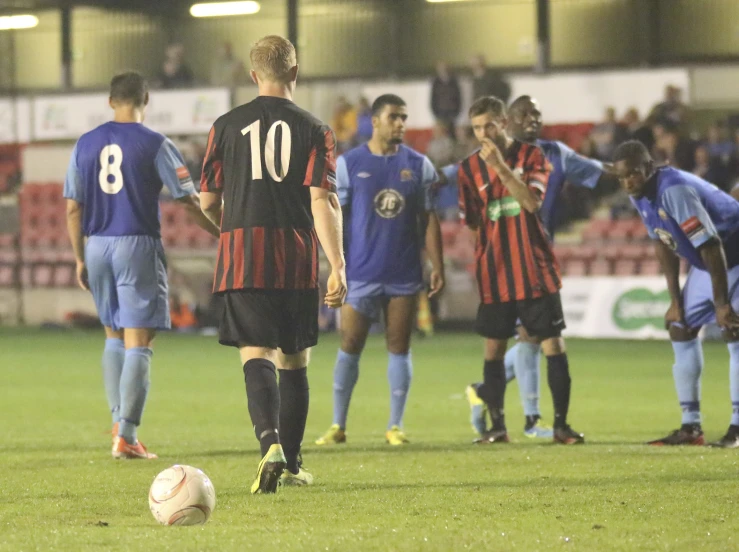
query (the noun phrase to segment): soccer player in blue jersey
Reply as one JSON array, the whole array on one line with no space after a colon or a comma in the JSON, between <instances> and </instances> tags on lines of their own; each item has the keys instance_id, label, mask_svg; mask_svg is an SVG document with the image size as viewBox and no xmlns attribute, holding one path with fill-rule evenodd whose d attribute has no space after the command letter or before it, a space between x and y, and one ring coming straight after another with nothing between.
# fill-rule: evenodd
<instances>
[{"instance_id":1,"label":"soccer player in blue jersey","mask_svg":"<svg viewBox=\"0 0 739 552\"><path fill-rule=\"evenodd\" d=\"M359 361L371 325L384 313L388 354L388 378L390 386L390 416L385 439L392 446L408 443L402 424L412 373L410 342L417 310L417 295L424 287L421 255L424 244L431 264L430 295L438 294L445 285L440 226L431 202L431 190L438 176L429 159L402 144L407 116L406 104L400 97L389 94L378 97L372 107L373 135L369 142L344 154L337 160L337 188L345 219L345 245L348 287L347 300L341 311L341 344L334 372L334 422L326 434L315 442L320 445L343 443L346 439L346 422L351 396L359 374Z\"/></svg>"},{"instance_id":2,"label":"soccer player in blue jersey","mask_svg":"<svg viewBox=\"0 0 739 552\"><path fill-rule=\"evenodd\" d=\"M83 135L73 150L64 186L64 196L67 200L67 225L76 260L76 272L79 285L92 293L100 319L105 328L106 340L102 359L104 383L113 422L113 458L156 459L136 437L148 393L152 346L156 330L170 328L166 262L160 237L159 196L163 186L184 206L199 225L217 237L219 230L200 212L199 201L183 157L170 140L142 125L148 98L147 83L141 75L131 72L117 75L112 79L109 103L114 112L114 119Z\"/></svg>"},{"instance_id":3,"label":"soccer player in blue jersey","mask_svg":"<svg viewBox=\"0 0 739 552\"><path fill-rule=\"evenodd\" d=\"M557 209L565 182L590 189L609 181L615 183L615 177L611 175L612 166L578 155L563 142L540 139L543 123L541 110L537 101L528 95L522 95L510 104L508 130L513 138L523 142L535 144L542 149L552 168L544 198L539 213L542 222L552 240L556 229ZM539 403L541 346L539 340L528 335L523 326L518 326L518 343L508 350L505 357L506 380L517 379L525 417L524 435L531 438L552 438L552 428L542 423ZM471 407L471 422L476 431L483 434L486 430L486 413L483 401L477 396L476 389L481 384L471 384L466 390L466 395ZM452 179L452 171L444 170Z\"/></svg>"},{"instance_id":4,"label":"soccer player in blue jersey","mask_svg":"<svg viewBox=\"0 0 739 552\"><path fill-rule=\"evenodd\" d=\"M665 324L669 332L675 357L673 375L682 412L682 426L667 436L648 443L654 445L704 445L700 409L700 381L704 360L698 333L703 324L716 323L723 329L730 355L729 384L733 411L728 431L714 446L729 448L739 448L739 314L739 202L713 185L692 174L669 167L656 167L644 145L634 140L620 145L614 153L614 164L620 181L643 220L655 245L655 251L666 277L671 304L665 316ZM689 262L691 268L684 286L680 287L679 270L681 257Z\"/></svg>"}]
</instances>

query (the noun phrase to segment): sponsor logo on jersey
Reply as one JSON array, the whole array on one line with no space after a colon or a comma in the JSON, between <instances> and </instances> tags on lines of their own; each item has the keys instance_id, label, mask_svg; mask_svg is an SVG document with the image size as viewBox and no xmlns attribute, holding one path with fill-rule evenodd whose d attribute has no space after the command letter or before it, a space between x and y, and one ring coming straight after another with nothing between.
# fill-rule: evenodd
<instances>
[{"instance_id":1,"label":"sponsor logo on jersey","mask_svg":"<svg viewBox=\"0 0 739 552\"><path fill-rule=\"evenodd\" d=\"M486 210L488 219L493 222L495 222L502 217L513 217L518 216L521 212L521 205L515 198L509 197L502 197L504 198L493 200L488 202Z\"/></svg>"},{"instance_id":2,"label":"sponsor logo on jersey","mask_svg":"<svg viewBox=\"0 0 739 552\"><path fill-rule=\"evenodd\" d=\"M374 203L375 211L380 217L388 219L397 217L403 210L405 206L405 198L396 190L390 188L386 188L377 193L374 198Z\"/></svg>"},{"instance_id":3,"label":"sponsor logo on jersey","mask_svg":"<svg viewBox=\"0 0 739 552\"><path fill-rule=\"evenodd\" d=\"M677 242L670 233L665 230L657 227L654 231L660 240L672 250L675 251L677 248Z\"/></svg>"},{"instance_id":4,"label":"sponsor logo on jersey","mask_svg":"<svg viewBox=\"0 0 739 552\"><path fill-rule=\"evenodd\" d=\"M651 326L658 329L664 329L664 316L670 305L671 301L667 290L656 292L643 288L636 288L625 292L616 300L612 312L612 318L615 325L622 330L638 330L644 327Z\"/></svg>"},{"instance_id":5,"label":"sponsor logo on jersey","mask_svg":"<svg viewBox=\"0 0 739 552\"><path fill-rule=\"evenodd\" d=\"M659 217L663 220L668 220L668 216L665 210L661 208L659 210L658 208L658 213Z\"/></svg>"},{"instance_id":6,"label":"sponsor logo on jersey","mask_svg":"<svg viewBox=\"0 0 739 552\"><path fill-rule=\"evenodd\" d=\"M371 177L371 173L367 172L361 172L357 174L358 179L359 178L361 178L365 179Z\"/></svg>"},{"instance_id":7,"label":"sponsor logo on jersey","mask_svg":"<svg viewBox=\"0 0 739 552\"><path fill-rule=\"evenodd\" d=\"M404 169L400 171L400 178L401 182L405 182L414 180L413 170L409 169Z\"/></svg>"},{"instance_id":8,"label":"sponsor logo on jersey","mask_svg":"<svg viewBox=\"0 0 739 552\"><path fill-rule=\"evenodd\" d=\"M185 166L181 166L176 169L176 173L179 180L181 184L184 184L192 181L188 170Z\"/></svg>"}]
</instances>

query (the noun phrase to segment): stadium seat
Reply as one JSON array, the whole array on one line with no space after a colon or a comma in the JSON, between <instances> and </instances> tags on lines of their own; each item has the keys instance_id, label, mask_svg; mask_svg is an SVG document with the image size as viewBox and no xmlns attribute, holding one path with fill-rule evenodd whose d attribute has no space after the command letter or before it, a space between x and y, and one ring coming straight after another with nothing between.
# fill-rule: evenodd
<instances>
[{"instance_id":1,"label":"stadium seat","mask_svg":"<svg viewBox=\"0 0 739 552\"><path fill-rule=\"evenodd\" d=\"M54 267L53 282L54 287L70 287L76 285L75 278L75 268L73 264L65 263L58 264Z\"/></svg>"},{"instance_id":2,"label":"stadium seat","mask_svg":"<svg viewBox=\"0 0 739 552\"><path fill-rule=\"evenodd\" d=\"M587 276L588 263L586 261L579 259L569 259L567 262L563 263L564 271L564 276Z\"/></svg>"},{"instance_id":3,"label":"stadium seat","mask_svg":"<svg viewBox=\"0 0 739 552\"><path fill-rule=\"evenodd\" d=\"M611 262L607 259L603 258L598 258L590 264L590 276L604 276L612 274L611 266Z\"/></svg>"},{"instance_id":4,"label":"stadium seat","mask_svg":"<svg viewBox=\"0 0 739 552\"><path fill-rule=\"evenodd\" d=\"M645 275L657 275L661 273L661 265L657 259L646 259L641 262L640 267L640 274Z\"/></svg>"},{"instance_id":5,"label":"stadium seat","mask_svg":"<svg viewBox=\"0 0 739 552\"><path fill-rule=\"evenodd\" d=\"M584 230L582 236L584 241L595 241L602 240L608 233L613 222L608 219L593 219Z\"/></svg>"},{"instance_id":6,"label":"stadium seat","mask_svg":"<svg viewBox=\"0 0 739 552\"><path fill-rule=\"evenodd\" d=\"M614 267L613 273L617 276L629 276L637 274L637 261L633 259L620 259L615 262Z\"/></svg>"},{"instance_id":7,"label":"stadium seat","mask_svg":"<svg viewBox=\"0 0 739 552\"><path fill-rule=\"evenodd\" d=\"M442 242L444 247L452 247L456 241L460 230L460 225L455 222L445 221L440 224L441 228L442 238Z\"/></svg>"},{"instance_id":8,"label":"stadium seat","mask_svg":"<svg viewBox=\"0 0 739 552\"><path fill-rule=\"evenodd\" d=\"M650 256L652 250L650 244L636 243L631 243L620 247L620 256L626 259L630 259L638 261Z\"/></svg>"},{"instance_id":9,"label":"stadium seat","mask_svg":"<svg viewBox=\"0 0 739 552\"><path fill-rule=\"evenodd\" d=\"M4 234L0 234L0 248L4 249L13 247L16 243L16 238L17 238L16 234L6 233L2 233Z\"/></svg>"},{"instance_id":10,"label":"stadium seat","mask_svg":"<svg viewBox=\"0 0 739 552\"><path fill-rule=\"evenodd\" d=\"M14 285L14 274L15 270L13 266L9 265L4 265L0 264L0 287L10 287Z\"/></svg>"},{"instance_id":11,"label":"stadium seat","mask_svg":"<svg viewBox=\"0 0 739 552\"><path fill-rule=\"evenodd\" d=\"M50 287L53 282L53 269L52 265L46 264L39 264L33 268L32 282L35 287Z\"/></svg>"},{"instance_id":12,"label":"stadium seat","mask_svg":"<svg viewBox=\"0 0 739 552\"><path fill-rule=\"evenodd\" d=\"M580 245L571 249L570 253L570 257L587 261L591 261L595 259L598 253L598 249L594 246L590 245Z\"/></svg>"},{"instance_id":13,"label":"stadium seat","mask_svg":"<svg viewBox=\"0 0 739 552\"><path fill-rule=\"evenodd\" d=\"M613 222L607 233L607 238L614 240L625 240L631 237L634 231L634 225L631 220L618 220Z\"/></svg>"}]
</instances>

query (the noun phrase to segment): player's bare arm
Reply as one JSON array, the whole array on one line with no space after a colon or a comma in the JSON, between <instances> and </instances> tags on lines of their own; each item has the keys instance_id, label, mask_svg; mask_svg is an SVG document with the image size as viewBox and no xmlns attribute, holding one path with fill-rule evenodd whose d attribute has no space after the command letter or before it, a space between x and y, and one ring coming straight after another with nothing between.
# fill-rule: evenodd
<instances>
[{"instance_id":1,"label":"player's bare arm","mask_svg":"<svg viewBox=\"0 0 739 552\"><path fill-rule=\"evenodd\" d=\"M214 225L218 228L220 227L223 209L222 196L221 192L201 192L199 200L201 210L204 216Z\"/></svg>"},{"instance_id":2,"label":"player's bare arm","mask_svg":"<svg viewBox=\"0 0 739 552\"><path fill-rule=\"evenodd\" d=\"M721 243L718 239L712 238L700 247L699 250L702 259L711 277L717 324L723 329L731 331L735 330L739 328L739 316L733 311L730 300L727 274L728 270L724 250Z\"/></svg>"},{"instance_id":3,"label":"player's bare arm","mask_svg":"<svg viewBox=\"0 0 739 552\"><path fill-rule=\"evenodd\" d=\"M525 210L531 213L537 213L541 205L541 200L531 189L528 185L521 180L510 168L506 163L502 153L495 143L487 137L481 140L482 147L479 154L483 161L494 169L498 175L502 183Z\"/></svg>"},{"instance_id":4,"label":"player's bare arm","mask_svg":"<svg viewBox=\"0 0 739 552\"><path fill-rule=\"evenodd\" d=\"M343 304L347 291L347 286L344 255L343 250L343 234L341 208L337 194L322 188L311 187L311 208L317 235L331 266L331 274L328 281L327 290L324 301L330 308L338 308Z\"/></svg>"},{"instance_id":5,"label":"player's bare arm","mask_svg":"<svg viewBox=\"0 0 739 552\"><path fill-rule=\"evenodd\" d=\"M76 275L79 286L84 290L89 292L89 287L84 252L84 238L82 230L82 221L84 209L84 205L72 199L67 199L66 215L68 232L73 249L76 261Z\"/></svg>"},{"instance_id":6,"label":"player's bare arm","mask_svg":"<svg viewBox=\"0 0 739 552\"><path fill-rule=\"evenodd\" d=\"M655 240L655 252L661 266L666 279L668 290L671 300L671 304L665 316L665 326L669 331L671 324L684 324L684 314L680 284L679 280L680 262L679 257L665 244L660 240Z\"/></svg>"},{"instance_id":7,"label":"player's bare arm","mask_svg":"<svg viewBox=\"0 0 739 552\"><path fill-rule=\"evenodd\" d=\"M427 215L425 239L425 244L428 257L432 265L432 271L430 277L430 288L429 297L432 297L441 292L445 284L445 276L443 258L443 252L441 232L439 219L435 212L429 212Z\"/></svg>"},{"instance_id":8,"label":"player's bare arm","mask_svg":"<svg viewBox=\"0 0 739 552\"><path fill-rule=\"evenodd\" d=\"M219 237L220 234L219 225L206 216L204 212L201 209L199 196L196 194L191 194L191 195L180 198L177 201L184 206L192 221L200 227L215 237Z\"/></svg>"}]
</instances>

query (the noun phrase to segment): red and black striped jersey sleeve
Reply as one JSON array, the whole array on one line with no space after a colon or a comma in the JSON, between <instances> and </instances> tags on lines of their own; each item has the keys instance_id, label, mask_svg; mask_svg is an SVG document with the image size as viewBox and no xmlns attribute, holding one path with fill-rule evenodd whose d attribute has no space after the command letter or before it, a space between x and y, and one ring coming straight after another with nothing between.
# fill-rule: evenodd
<instances>
[{"instance_id":1,"label":"red and black striped jersey sleeve","mask_svg":"<svg viewBox=\"0 0 739 552\"><path fill-rule=\"evenodd\" d=\"M529 144L525 144L525 149L521 152L524 159L523 166L523 170L525 182L537 195L540 200L544 197L552 167L546 158L543 151L537 146Z\"/></svg>"},{"instance_id":2,"label":"red and black striped jersey sleeve","mask_svg":"<svg viewBox=\"0 0 739 552\"><path fill-rule=\"evenodd\" d=\"M221 154L217 145L217 133L216 126L213 125L209 134L203 166L200 187L202 192L214 192L221 191L223 187L223 176L222 159Z\"/></svg>"},{"instance_id":3,"label":"red and black striped jersey sleeve","mask_svg":"<svg viewBox=\"0 0 739 552\"><path fill-rule=\"evenodd\" d=\"M470 158L461 161L458 170L458 197L460 217L465 224L473 228L479 227L481 220L481 202L475 186L470 166Z\"/></svg>"},{"instance_id":4,"label":"red and black striped jersey sleeve","mask_svg":"<svg viewBox=\"0 0 739 552\"><path fill-rule=\"evenodd\" d=\"M313 145L309 154L308 164L304 181L304 186L324 188L330 192L336 193L336 142L334 134L330 128L324 125L317 129Z\"/></svg>"}]
</instances>

